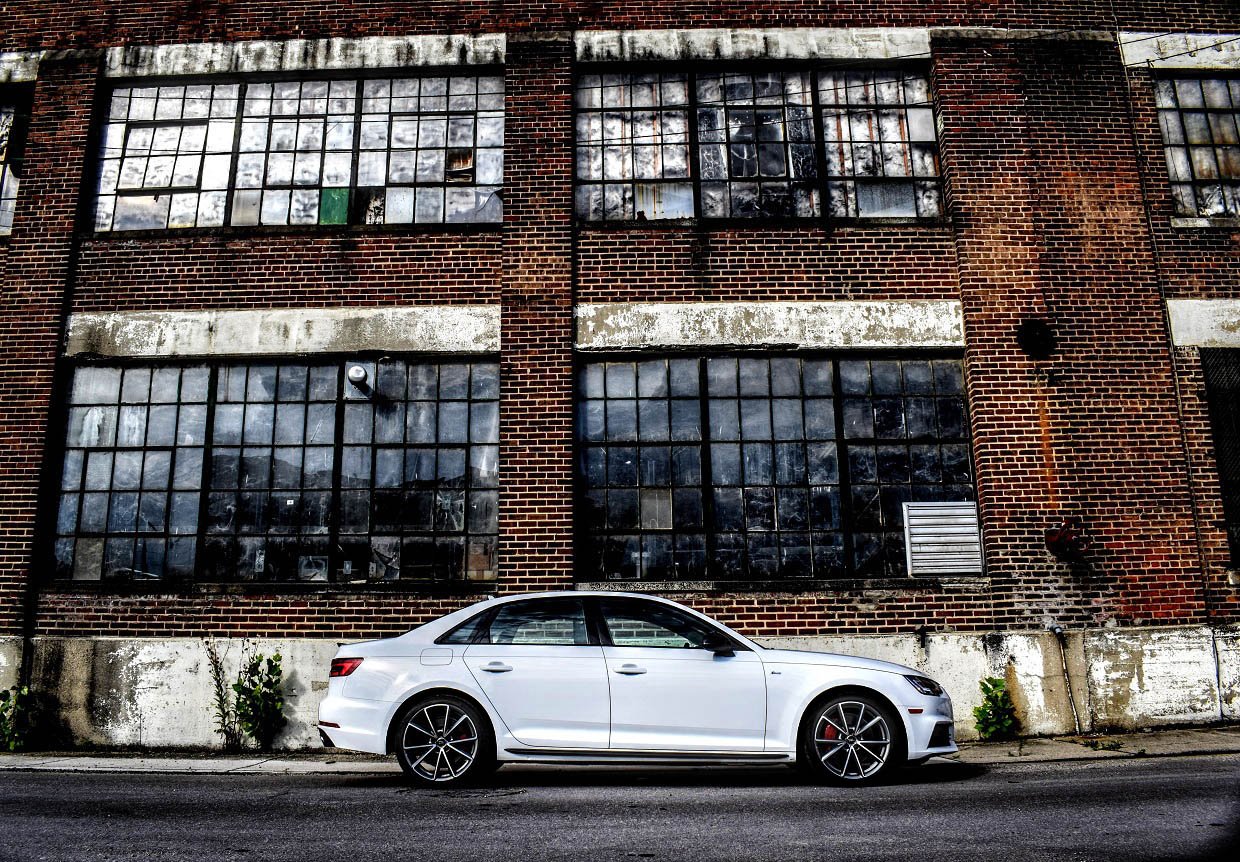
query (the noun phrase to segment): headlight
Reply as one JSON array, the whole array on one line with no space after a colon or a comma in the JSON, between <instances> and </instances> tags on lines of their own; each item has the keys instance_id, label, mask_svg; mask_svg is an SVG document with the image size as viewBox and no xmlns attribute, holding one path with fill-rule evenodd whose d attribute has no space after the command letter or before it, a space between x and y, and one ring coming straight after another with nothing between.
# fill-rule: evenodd
<instances>
[{"instance_id":1,"label":"headlight","mask_svg":"<svg viewBox=\"0 0 1240 862\"><path fill-rule=\"evenodd\" d=\"M944 692L943 688L935 681L927 677L922 676L906 675L904 678L921 694L929 696L942 696Z\"/></svg>"}]
</instances>

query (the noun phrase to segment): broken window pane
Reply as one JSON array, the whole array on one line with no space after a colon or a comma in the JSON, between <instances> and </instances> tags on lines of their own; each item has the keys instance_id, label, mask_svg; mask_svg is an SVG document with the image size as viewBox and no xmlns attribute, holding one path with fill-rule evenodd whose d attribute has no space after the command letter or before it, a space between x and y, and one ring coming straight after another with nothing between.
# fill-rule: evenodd
<instances>
[{"instance_id":1,"label":"broken window pane","mask_svg":"<svg viewBox=\"0 0 1240 862\"><path fill-rule=\"evenodd\" d=\"M1155 98L1158 108L1174 210L1178 215L1235 218L1240 216L1240 122L1240 76L1212 76L1203 78L1161 79L1155 82Z\"/></svg>"}]
</instances>

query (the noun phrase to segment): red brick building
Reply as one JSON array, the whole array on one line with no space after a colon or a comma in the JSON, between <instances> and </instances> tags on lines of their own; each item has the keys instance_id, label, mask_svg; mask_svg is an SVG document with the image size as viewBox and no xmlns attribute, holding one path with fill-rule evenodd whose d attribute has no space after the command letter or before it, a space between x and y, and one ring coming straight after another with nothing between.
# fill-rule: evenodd
<instances>
[{"instance_id":1,"label":"red brick building","mask_svg":"<svg viewBox=\"0 0 1240 862\"><path fill-rule=\"evenodd\" d=\"M597 584L672 595L755 637L885 655L938 672L967 706L982 674L1007 674L1031 732L1232 719L1240 708L1240 413L1240 8L1221 2L1024 3L270 3L10 4L0 24L0 260L7 300L0 330L0 682L25 677L53 696L76 739L145 744L210 743L204 705L203 639L285 650L297 714L288 745L306 742L321 663L337 641L393 634L485 594Z\"/></svg>"}]
</instances>

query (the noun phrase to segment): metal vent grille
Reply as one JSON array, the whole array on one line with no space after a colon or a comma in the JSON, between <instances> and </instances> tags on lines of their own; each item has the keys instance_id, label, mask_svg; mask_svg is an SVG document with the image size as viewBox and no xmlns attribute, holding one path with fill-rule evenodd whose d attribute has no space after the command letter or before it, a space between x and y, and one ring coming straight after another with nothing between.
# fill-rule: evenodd
<instances>
[{"instance_id":1,"label":"metal vent grille","mask_svg":"<svg viewBox=\"0 0 1240 862\"><path fill-rule=\"evenodd\" d=\"M976 502L911 502L903 504L904 513L907 571L914 576L963 575L982 575L981 541Z\"/></svg>"},{"instance_id":2,"label":"metal vent grille","mask_svg":"<svg viewBox=\"0 0 1240 862\"><path fill-rule=\"evenodd\" d=\"M1240 566L1240 349L1202 349L1200 353L1205 378L1208 406L1215 456L1218 467L1232 566Z\"/></svg>"}]
</instances>

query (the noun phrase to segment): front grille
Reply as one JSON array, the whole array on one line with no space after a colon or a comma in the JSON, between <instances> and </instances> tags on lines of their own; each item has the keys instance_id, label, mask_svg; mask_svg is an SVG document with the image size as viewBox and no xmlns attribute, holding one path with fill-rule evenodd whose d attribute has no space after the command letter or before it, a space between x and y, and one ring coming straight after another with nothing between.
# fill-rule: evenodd
<instances>
[{"instance_id":1,"label":"front grille","mask_svg":"<svg viewBox=\"0 0 1240 862\"><path fill-rule=\"evenodd\" d=\"M951 722L939 722L935 727L931 735L928 745L929 748L944 747L949 746L952 742L952 732L953 726Z\"/></svg>"}]
</instances>

